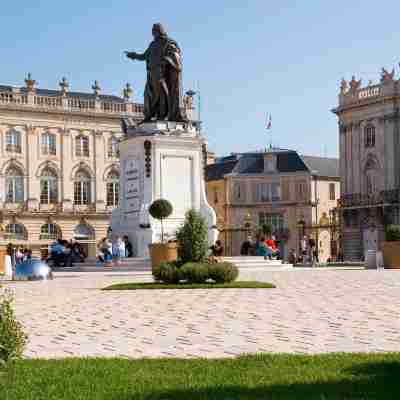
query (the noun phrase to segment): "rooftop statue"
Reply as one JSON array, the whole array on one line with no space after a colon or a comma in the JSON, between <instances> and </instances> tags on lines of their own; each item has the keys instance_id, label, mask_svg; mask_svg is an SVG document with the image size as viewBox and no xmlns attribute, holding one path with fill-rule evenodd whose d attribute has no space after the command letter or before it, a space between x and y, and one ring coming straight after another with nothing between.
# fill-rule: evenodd
<instances>
[{"instance_id":1,"label":"rooftop statue","mask_svg":"<svg viewBox=\"0 0 400 400\"><path fill-rule=\"evenodd\" d=\"M393 67L391 74L384 68L382 68L381 77L381 82L391 81L394 79L395 71Z\"/></svg>"},{"instance_id":2,"label":"rooftop statue","mask_svg":"<svg viewBox=\"0 0 400 400\"><path fill-rule=\"evenodd\" d=\"M152 30L153 40L147 49L144 53L128 52L124 52L129 59L145 61L147 70L147 79L144 96L144 122L155 120L165 120L179 122L186 121L186 117L183 114L181 106L182 100L181 88L182 70L182 64L181 51L177 43L169 37L161 24L154 24Z\"/></svg>"}]
</instances>

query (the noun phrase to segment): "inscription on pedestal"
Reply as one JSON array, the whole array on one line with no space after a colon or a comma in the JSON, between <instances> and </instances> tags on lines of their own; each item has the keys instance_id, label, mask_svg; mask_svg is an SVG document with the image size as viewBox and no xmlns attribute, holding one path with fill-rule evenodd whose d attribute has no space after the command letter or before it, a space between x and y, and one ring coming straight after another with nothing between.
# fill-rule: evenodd
<instances>
[{"instance_id":1,"label":"inscription on pedestal","mask_svg":"<svg viewBox=\"0 0 400 400\"><path fill-rule=\"evenodd\" d=\"M138 162L137 160L132 158L132 159L125 160L124 174L125 190L124 188L125 202L125 214L130 214L139 212L141 204L140 180L140 176Z\"/></svg>"}]
</instances>

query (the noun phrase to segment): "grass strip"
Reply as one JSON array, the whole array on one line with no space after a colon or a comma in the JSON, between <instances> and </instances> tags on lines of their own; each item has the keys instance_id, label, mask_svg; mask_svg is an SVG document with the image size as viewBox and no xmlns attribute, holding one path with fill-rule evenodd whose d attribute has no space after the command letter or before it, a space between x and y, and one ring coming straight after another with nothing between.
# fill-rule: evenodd
<instances>
[{"instance_id":1,"label":"grass strip","mask_svg":"<svg viewBox=\"0 0 400 400\"><path fill-rule=\"evenodd\" d=\"M114 284L104 288L101 290L130 290L153 289L161 290L168 289L240 289L275 288L275 285L266 282L248 281L238 281L234 282L219 284L215 283L193 284L184 283L174 284L168 284L151 282L143 283L128 283Z\"/></svg>"},{"instance_id":2,"label":"grass strip","mask_svg":"<svg viewBox=\"0 0 400 400\"><path fill-rule=\"evenodd\" d=\"M383 400L399 398L400 353L386 353L384 354L335 354L311 356L281 354L273 355L268 354L247 356L230 359L146 359L138 360L110 359L21 360L9 367L6 373L0 375L0 399L9 400L153 400L173 400L177 399L204 400L236 400L285 399L289 400L376 399Z\"/></svg>"}]
</instances>

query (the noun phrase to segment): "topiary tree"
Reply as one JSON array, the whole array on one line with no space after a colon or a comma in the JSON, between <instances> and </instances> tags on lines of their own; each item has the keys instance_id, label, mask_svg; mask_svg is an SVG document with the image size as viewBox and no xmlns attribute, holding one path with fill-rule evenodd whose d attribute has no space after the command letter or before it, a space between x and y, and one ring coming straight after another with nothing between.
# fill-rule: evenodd
<instances>
[{"instance_id":1,"label":"topiary tree","mask_svg":"<svg viewBox=\"0 0 400 400\"><path fill-rule=\"evenodd\" d=\"M178 229L176 236L178 243L178 255L182 262L182 263L193 262L201 262L206 258L208 250L208 230L207 225L203 217L196 210L189 210L186 214L185 221L182 227Z\"/></svg>"},{"instance_id":2,"label":"topiary tree","mask_svg":"<svg viewBox=\"0 0 400 400\"><path fill-rule=\"evenodd\" d=\"M164 199L160 199L156 200L150 205L149 210L150 215L161 222L161 241L164 242L164 235L163 220L171 215L173 211L173 209L172 205L168 200Z\"/></svg>"},{"instance_id":3,"label":"topiary tree","mask_svg":"<svg viewBox=\"0 0 400 400\"><path fill-rule=\"evenodd\" d=\"M385 240L388 241L400 241L400 225L390 225L386 227L385 234Z\"/></svg>"},{"instance_id":4,"label":"topiary tree","mask_svg":"<svg viewBox=\"0 0 400 400\"><path fill-rule=\"evenodd\" d=\"M261 227L261 231L264 236L270 236L272 233L273 229L271 225L269 224L264 223Z\"/></svg>"}]
</instances>

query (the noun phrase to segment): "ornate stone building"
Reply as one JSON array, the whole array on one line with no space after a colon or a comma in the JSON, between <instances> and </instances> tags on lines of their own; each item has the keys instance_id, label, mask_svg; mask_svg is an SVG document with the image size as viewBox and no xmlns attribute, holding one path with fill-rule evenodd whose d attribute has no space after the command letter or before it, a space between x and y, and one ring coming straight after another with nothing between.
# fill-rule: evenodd
<instances>
[{"instance_id":1,"label":"ornate stone building","mask_svg":"<svg viewBox=\"0 0 400 400\"><path fill-rule=\"evenodd\" d=\"M142 120L142 105L129 102L132 91L128 84L122 97L103 95L97 80L92 87L93 93L82 93L69 91L69 85L65 78L60 83L60 90L36 89L36 83L29 74L23 87L0 86L0 216L2 229L6 240L31 248L37 253L57 237L68 239L74 238L84 243L89 256L95 256L96 242L106 235L112 209L118 204L119 192L119 173L118 142L122 134L120 123L121 116L127 116L136 120Z\"/></svg>"},{"instance_id":2,"label":"ornate stone building","mask_svg":"<svg viewBox=\"0 0 400 400\"><path fill-rule=\"evenodd\" d=\"M377 250L384 237L384 226L389 223L399 223L400 152L399 135L399 120L400 81L395 79L394 70L390 73L383 68L380 83L362 86L361 80L356 80L354 76L350 82L342 81L338 100L339 104L333 111L338 117L340 149L340 170L342 194L340 201L344 258L350 260L358 260L364 258L366 250Z\"/></svg>"},{"instance_id":3,"label":"ornate stone building","mask_svg":"<svg viewBox=\"0 0 400 400\"><path fill-rule=\"evenodd\" d=\"M331 255L335 256L338 250L337 236L332 233L336 225L333 212L337 205L337 199L340 195L340 188L338 170L338 160L320 157L302 156L295 151L279 149L271 149L264 152L236 154L219 159L206 167L207 193L209 204L213 206L217 215L217 224L220 231L220 238L224 243L227 255L239 255L241 244L249 233L254 237L257 230L264 224L270 225L279 242L284 256L292 249L299 250L300 240L305 234L315 239L318 244L319 259L324 262Z\"/></svg>"}]
</instances>

